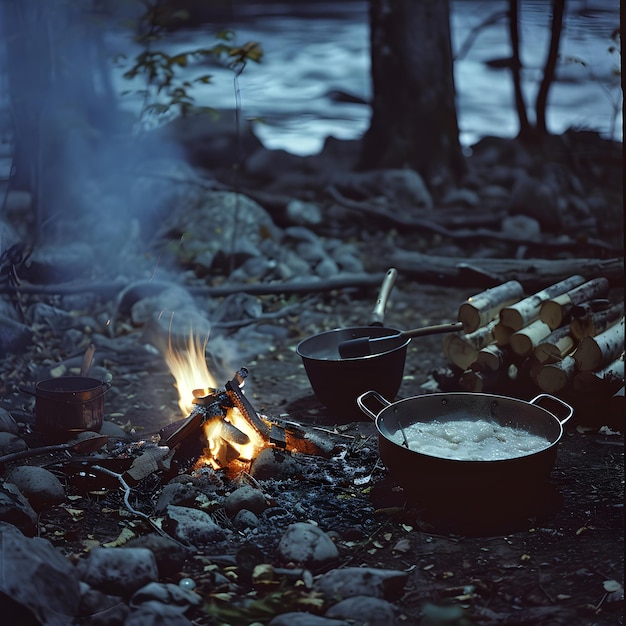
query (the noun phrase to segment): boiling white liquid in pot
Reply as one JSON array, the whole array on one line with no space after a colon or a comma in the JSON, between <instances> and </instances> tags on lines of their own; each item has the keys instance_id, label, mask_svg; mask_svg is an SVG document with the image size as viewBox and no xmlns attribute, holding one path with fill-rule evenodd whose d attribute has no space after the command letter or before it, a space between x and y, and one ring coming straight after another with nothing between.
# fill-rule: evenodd
<instances>
[{"instance_id":1,"label":"boiling white liquid in pot","mask_svg":"<svg viewBox=\"0 0 626 626\"><path fill-rule=\"evenodd\" d=\"M418 422L403 427L409 449L427 455L449 459L473 461L484 461L508 459L528 455L547 448L551 442L545 437L533 434L523 429L510 426L503 426L488 420L462 420ZM403 433L399 430L389 437L394 443L404 446Z\"/></svg>"}]
</instances>

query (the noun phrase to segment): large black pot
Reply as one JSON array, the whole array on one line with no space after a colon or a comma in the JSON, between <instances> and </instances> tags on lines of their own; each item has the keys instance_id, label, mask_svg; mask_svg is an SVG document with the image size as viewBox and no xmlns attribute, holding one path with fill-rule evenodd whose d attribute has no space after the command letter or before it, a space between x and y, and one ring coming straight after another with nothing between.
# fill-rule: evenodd
<instances>
[{"instance_id":1,"label":"large black pot","mask_svg":"<svg viewBox=\"0 0 626 626\"><path fill-rule=\"evenodd\" d=\"M391 403L374 390L360 395L356 402L363 412L375 421L379 437L380 457L394 481L401 485L408 496L444 519L482 524L514 514L518 516L528 511L540 492L544 492L545 482L555 465L558 445L563 433L563 426L573 414L573 408L554 396L542 393L530 401L490 394L457 392L432 394L412 397ZM548 445L541 450L522 456L497 460L456 460L422 453L417 449L409 449L402 443L402 430L418 422L451 421L460 419L490 419L503 426L513 426L548 439ZM560 418L539 404L547 402L559 412L565 411L565 416ZM370 408L375 401L378 411Z\"/></svg>"}]
</instances>

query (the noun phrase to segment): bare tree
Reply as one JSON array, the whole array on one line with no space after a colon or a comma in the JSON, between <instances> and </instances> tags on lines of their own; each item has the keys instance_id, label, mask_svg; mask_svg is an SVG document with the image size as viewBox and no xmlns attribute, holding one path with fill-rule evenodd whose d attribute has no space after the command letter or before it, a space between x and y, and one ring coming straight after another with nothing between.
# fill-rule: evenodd
<instances>
[{"instance_id":1,"label":"bare tree","mask_svg":"<svg viewBox=\"0 0 626 626\"><path fill-rule=\"evenodd\" d=\"M431 187L456 179L463 173L464 164L460 145L456 110L450 25L449 0L370 0L371 71L373 90L372 115L369 129L364 138L360 166L364 169L409 167L417 170Z\"/></svg>"},{"instance_id":2,"label":"bare tree","mask_svg":"<svg viewBox=\"0 0 626 626\"><path fill-rule=\"evenodd\" d=\"M519 121L519 138L524 141L534 141L546 136L548 132L546 121L546 115L549 90L554 80L555 71L559 52L560 40L563 28L563 19L566 0L553 0L552 5L551 35L548 52L544 66L542 79L535 102L535 122L534 126L529 120L527 106L524 99L521 83L521 75L522 65L520 57L519 12L520 8L518 0L509 0L509 31L512 50L511 63L511 68L515 98L515 103Z\"/></svg>"}]
</instances>

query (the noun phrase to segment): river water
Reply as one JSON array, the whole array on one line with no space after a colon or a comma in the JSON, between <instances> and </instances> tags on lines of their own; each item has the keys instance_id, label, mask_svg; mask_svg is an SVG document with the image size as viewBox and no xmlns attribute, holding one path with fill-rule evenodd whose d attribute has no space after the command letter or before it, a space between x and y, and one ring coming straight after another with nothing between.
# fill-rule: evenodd
<instances>
[{"instance_id":1,"label":"river water","mask_svg":"<svg viewBox=\"0 0 626 626\"><path fill-rule=\"evenodd\" d=\"M345 139L361 137L369 125L370 109L366 104L339 102L328 95L334 91L347 92L367 102L371 95L367 1L297 5L234 3L231 23L238 45L250 41L260 41L265 54L260 64L251 63L238 78L231 71L214 67L188 67L189 78L209 72L213 75L212 85L193 88L195 104L227 109L240 105L242 116L262 120L255 124L255 132L266 146L304 155L319 152L327 135ZM571 127L598 131L604 136L622 141L622 96L618 74L620 54L608 51L614 42L610 36L619 25L619 0L572 0L568 1L557 78L550 91L547 121L550 132L560 133ZM485 62L511 55L506 21L502 18L487 28L475 30L489 18L506 10L507 0L452 0L451 28L455 61L455 79L461 143L466 147L486 135L514 137L518 129L509 70L490 68ZM550 7L548 0L521 0L521 56L524 67L522 79L527 103L531 104L529 116L533 120L532 109L549 43ZM188 50L213 44L215 27L178 32L175 39L162 46L172 51ZM467 52L459 55L472 32L477 34Z\"/></svg>"}]
</instances>

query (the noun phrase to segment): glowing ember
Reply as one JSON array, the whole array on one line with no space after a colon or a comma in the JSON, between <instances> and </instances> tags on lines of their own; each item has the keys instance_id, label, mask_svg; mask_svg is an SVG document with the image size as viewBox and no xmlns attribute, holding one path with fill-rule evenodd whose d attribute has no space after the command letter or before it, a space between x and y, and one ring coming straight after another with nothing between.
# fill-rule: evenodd
<instances>
[{"instance_id":1,"label":"glowing ember","mask_svg":"<svg viewBox=\"0 0 626 626\"><path fill-rule=\"evenodd\" d=\"M209 464L215 466L214 459L219 457L223 444L223 440L227 440L230 446L237 451L239 460L246 461L254 459L267 444L263 438L252 426L240 411L235 407L229 409L225 424L223 420L213 420L205 423L204 428L208 443L208 450L211 454L211 457L206 456L198 460L198 465ZM239 443L232 437L230 432L226 432L228 423L243 434L248 441L245 443Z\"/></svg>"},{"instance_id":2,"label":"glowing ember","mask_svg":"<svg viewBox=\"0 0 626 626\"><path fill-rule=\"evenodd\" d=\"M170 338L165 359L170 371L175 379L175 383L179 396L179 406L183 415L188 416L193 408L194 391L203 388L216 387L215 379L209 371L206 361L205 352L208 338L201 340L190 332L188 343L184 351L177 350L173 345Z\"/></svg>"}]
</instances>

